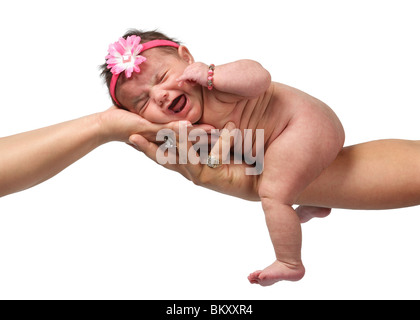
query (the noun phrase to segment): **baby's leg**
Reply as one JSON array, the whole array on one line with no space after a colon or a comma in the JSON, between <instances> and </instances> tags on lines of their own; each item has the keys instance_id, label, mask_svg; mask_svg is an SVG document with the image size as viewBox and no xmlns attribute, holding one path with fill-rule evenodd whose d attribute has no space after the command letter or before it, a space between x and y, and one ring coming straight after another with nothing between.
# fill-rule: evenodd
<instances>
[{"instance_id":1,"label":"baby's leg","mask_svg":"<svg viewBox=\"0 0 420 320\"><path fill-rule=\"evenodd\" d=\"M264 270L252 273L248 278L251 283L258 283L262 285L270 285L280 280L299 280L303 277L305 270L301 260L301 232L299 216L291 207L301 192L334 160L342 146L344 139L334 123L330 123L328 118L322 115L308 113L290 122L282 134L273 141L266 151L264 161L265 165L259 188L259 193L266 218L267 224L276 255L276 261Z\"/></svg>"},{"instance_id":2,"label":"baby's leg","mask_svg":"<svg viewBox=\"0 0 420 320\"><path fill-rule=\"evenodd\" d=\"M257 271L251 274L248 278L251 283L257 283L266 286L271 285L280 280L298 281L304 276L305 270L301 260L301 248L302 236L299 218L294 211L291 206L282 203L272 198L262 199L267 225L274 248L276 256L276 260L273 264L261 271Z\"/></svg>"}]
</instances>

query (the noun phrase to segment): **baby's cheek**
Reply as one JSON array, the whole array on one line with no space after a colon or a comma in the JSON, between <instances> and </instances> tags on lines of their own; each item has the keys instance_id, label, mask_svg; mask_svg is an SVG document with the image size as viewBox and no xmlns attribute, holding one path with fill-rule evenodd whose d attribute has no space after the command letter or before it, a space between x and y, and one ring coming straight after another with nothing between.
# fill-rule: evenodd
<instances>
[{"instance_id":1,"label":"baby's cheek","mask_svg":"<svg viewBox=\"0 0 420 320\"><path fill-rule=\"evenodd\" d=\"M203 112L203 106L202 108L201 104L198 103L194 105L193 105L191 109L191 112L189 112L188 117L188 119L185 119L192 123L196 123L202 118Z\"/></svg>"},{"instance_id":2,"label":"baby's cheek","mask_svg":"<svg viewBox=\"0 0 420 320\"><path fill-rule=\"evenodd\" d=\"M157 124L165 124L169 123L173 121L180 120L175 115L173 116L168 115L163 113L161 109L155 110L153 109L149 106L145 111L140 114L143 118L150 122Z\"/></svg>"},{"instance_id":3,"label":"baby's cheek","mask_svg":"<svg viewBox=\"0 0 420 320\"><path fill-rule=\"evenodd\" d=\"M152 110L146 110L145 112L141 112L140 115L141 116L145 119L149 121L149 122L158 123L162 123L162 116L158 117L155 113L156 112L152 112Z\"/></svg>"}]
</instances>

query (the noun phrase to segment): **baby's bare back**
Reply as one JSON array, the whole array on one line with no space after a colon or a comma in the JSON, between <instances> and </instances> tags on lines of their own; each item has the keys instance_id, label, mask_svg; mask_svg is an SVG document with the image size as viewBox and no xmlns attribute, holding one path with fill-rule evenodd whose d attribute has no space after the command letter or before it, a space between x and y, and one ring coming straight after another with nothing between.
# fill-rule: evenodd
<instances>
[{"instance_id":1,"label":"baby's bare back","mask_svg":"<svg viewBox=\"0 0 420 320\"><path fill-rule=\"evenodd\" d=\"M267 91L259 97L252 99L244 99L233 104L223 103L212 103L212 107L206 108L204 123L212 124L217 128L223 128L228 121L234 122L236 127L240 129L243 135L245 129L251 130L254 134L257 129L264 129L264 149L267 150L274 140L283 134L285 130L297 121L302 122L302 127L296 127L298 140L293 143L306 144L313 144L312 140L316 140L323 139L330 140L330 138L344 141L344 131L340 121L334 112L323 102L297 89L279 83L273 82ZM307 132L310 127L322 136L311 135L307 136Z\"/></svg>"},{"instance_id":2,"label":"baby's bare back","mask_svg":"<svg viewBox=\"0 0 420 320\"><path fill-rule=\"evenodd\" d=\"M323 169L334 158L341 148L344 142L344 130L337 116L325 103L299 90L279 83L273 82L263 94L256 98L235 100L229 103L229 96L216 98L212 97L205 100L204 114L200 122L212 125L220 129L224 127L228 121L235 123L236 128L240 129L243 137L247 136L251 131L253 135L252 143L253 155L261 151L261 146L257 144L256 133L258 129L262 129L264 133L263 151L265 155L270 149L275 141L281 141L284 149L278 151L281 155L273 165L278 166L280 160L288 162L298 162L304 158L317 168L317 161ZM264 159L264 164L266 168L272 165ZM297 159L294 151L301 150ZM320 171L319 167L315 171ZM248 150L243 149L244 153Z\"/></svg>"},{"instance_id":3,"label":"baby's bare back","mask_svg":"<svg viewBox=\"0 0 420 320\"><path fill-rule=\"evenodd\" d=\"M334 112L323 102L297 89L279 83L273 82L269 89L260 98L246 101L246 106L243 111L239 122L241 128L256 129L264 129L266 148L268 148L275 139L280 136L285 129L295 120L306 118L305 127L316 127L318 126L327 127L330 132L333 136L338 135L344 139L344 131L340 121ZM305 128L300 128L303 134ZM304 137L307 139L312 137Z\"/></svg>"}]
</instances>

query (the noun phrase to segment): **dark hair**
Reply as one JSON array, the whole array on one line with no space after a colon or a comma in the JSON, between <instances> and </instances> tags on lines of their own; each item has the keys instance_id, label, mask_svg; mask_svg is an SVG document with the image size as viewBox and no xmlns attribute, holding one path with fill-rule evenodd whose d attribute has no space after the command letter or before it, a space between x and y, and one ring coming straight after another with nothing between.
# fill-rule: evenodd
<instances>
[{"instance_id":1,"label":"dark hair","mask_svg":"<svg viewBox=\"0 0 420 320\"><path fill-rule=\"evenodd\" d=\"M156 30L152 31L143 31L135 29L129 29L123 36L124 39L127 39L127 37L135 35L141 37L141 43L145 43L154 40L168 40L176 43L180 45L181 43L174 39L170 38L164 34ZM100 66L101 73L100 76L104 79L109 91L110 83L112 78L112 74L110 70L107 66L106 62ZM173 47L160 47L159 49L170 54L177 54L177 49ZM117 102L113 101L114 105Z\"/></svg>"}]
</instances>

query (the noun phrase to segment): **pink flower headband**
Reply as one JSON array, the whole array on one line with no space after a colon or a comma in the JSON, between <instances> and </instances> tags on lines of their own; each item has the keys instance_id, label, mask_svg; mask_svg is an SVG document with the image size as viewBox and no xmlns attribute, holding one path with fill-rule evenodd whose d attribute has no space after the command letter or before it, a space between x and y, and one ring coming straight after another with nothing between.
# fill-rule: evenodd
<instances>
[{"instance_id":1,"label":"pink flower headband","mask_svg":"<svg viewBox=\"0 0 420 320\"><path fill-rule=\"evenodd\" d=\"M110 84L110 92L111 96L118 106L122 107L116 98L115 89L120 74L124 71L127 78L130 78L133 72L140 73L140 64L147 60L146 58L140 55L140 53L152 48L163 46L169 46L178 48L180 44L166 40L153 40L140 45L141 37L132 35L126 38L128 39L121 38L116 42L110 45L108 50L108 54L106 57L107 68L110 69L113 75Z\"/></svg>"}]
</instances>

